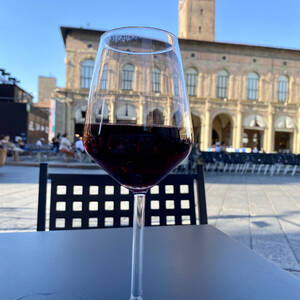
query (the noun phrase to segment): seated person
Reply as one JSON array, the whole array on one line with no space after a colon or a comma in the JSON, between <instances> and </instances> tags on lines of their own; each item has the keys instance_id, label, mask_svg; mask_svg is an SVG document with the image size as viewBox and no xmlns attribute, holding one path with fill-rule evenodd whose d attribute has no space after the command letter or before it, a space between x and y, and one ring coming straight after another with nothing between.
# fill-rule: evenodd
<instances>
[{"instance_id":1,"label":"seated person","mask_svg":"<svg viewBox=\"0 0 300 300\"><path fill-rule=\"evenodd\" d=\"M82 153L85 153L85 151L82 139L80 138L78 138L75 143L75 150L76 152L79 151Z\"/></svg>"},{"instance_id":2,"label":"seated person","mask_svg":"<svg viewBox=\"0 0 300 300\"><path fill-rule=\"evenodd\" d=\"M60 152L64 153L68 156L70 157L74 157L74 151L73 151L71 143L67 137L67 134L64 134L61 139L59 149Z\"/></svg>"}]
</instances>

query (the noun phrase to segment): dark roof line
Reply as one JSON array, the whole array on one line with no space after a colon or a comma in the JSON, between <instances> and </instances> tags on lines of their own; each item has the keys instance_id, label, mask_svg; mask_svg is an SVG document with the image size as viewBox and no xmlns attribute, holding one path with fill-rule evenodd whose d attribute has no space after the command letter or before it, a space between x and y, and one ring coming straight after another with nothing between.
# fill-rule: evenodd
<instances>
[{"instance_id":1,"label":"dark roof line","mask_svg":"<svg viewBox=\"0 0 300 300\"><path fill-rule=\"evenodd\" d=\"M66 42L66 38L68 34L72 31L76 31L91 32L95 33L100 35L107 31L108 30L100 30L92 29L73 27L69 27L61 26L60 28L64 43L64 46Z\"/></svg>"},{"instance_id":2,"label":"dark roof line","mask_svg":"<svg viewBox=\"0 0 300 300\"><path fill-rule=\"evenodd\" d=\"M260 49L278 51L284 51L295 52L298 54L300 54L300 49L294 48L287 48L271 46L263 45L262 45L240 44L240 43L215 41L194 40L190 39L186 39L180 38L179 41L184 43L185 41L189 43L196 43L210 45L228 46L231 47L239 47Z\"/></svg>"},{"instance_id":3,"label":"dark roof line","mask_svg":"<svg viewBox=\"0 0 300 300\"><path fill-rule=\"evenodd\" d=\"M280 51L281 50L295 52L300 53L300 49L287 48L272 46L263 45L259 45L243 44L231 42L213 41L198 40L179 38L180 43L181 42L185 42L184 41L210 45L229 46L233 46L248 48L252 48L270 50ZM60 28L64 43L65 45L67 35L72 31L76 31L91 32L101 35L107 31L108 30L103 30L91 29L79 27L69 27L61 26Z\"/></svg>"}]
</instances>

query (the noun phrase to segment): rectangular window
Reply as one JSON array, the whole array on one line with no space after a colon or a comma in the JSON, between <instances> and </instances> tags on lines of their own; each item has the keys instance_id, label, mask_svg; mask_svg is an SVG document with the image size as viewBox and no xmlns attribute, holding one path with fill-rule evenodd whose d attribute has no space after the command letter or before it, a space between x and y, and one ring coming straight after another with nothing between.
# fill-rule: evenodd
<instances>
[{"instance_id":1,"label":"rectangular window","mask_svg":"<svg viewBox=\"0 0 300 300\"><path fill-rule=\"evenodd\" d=\"M123 70L122 73L122 79L121 88L124 90L131 90L133 85L133 71L131 70Z\"/></svg>"},{"instance_id":2,"label":"rectangular window","mask_svg":"<svg viewBox=\"0 0 300 300\"><path fill-rule=\"evenodd\" d=\"M153 92L158 93L160 92L160 71L157 69L155 69L152 73L152 88Z\"/></svg>"},{"instance_id":3,"label":"rectangular window","mask_svg":"<svg viewBox=\"0 0 300 300\"><path fill-rule=\"evenodd\" d=\"M226 98L227 96L227 88L228 80L228 76L222 76L220 74L217 78L217 98Z\"/></svg>"},{"instance_id":4,"label":"rectangular window","mask_svg":"<svg viewBox=\"0 0 300 300\"><path fill-rule=\"evenodd\" d=\"M91 81L93 72L93 66L91 65L82 65L81 70L81 88L90 88Z\"/></svg>"},{"instance_id":5,"label":"rectangular window","mask_svg":"<svg viewBox=\"0 0 300 300\"><path fill-rule=\"evenodd\" d=\"M248 78L248 83L247 94L247 98L250 100L257 100L258 98L258 80L253 78Z\"/></svg>"},{"instance_id":6,"label":"rectangular window","mask_svg":"<svg viewBox=\"0 0 300 300\"><path fill-rule=\"evenodd\" d=\"M187 84L186 82L187 88L187 94L190 96L196 96L196 86L197 78L197 74L189 73L187 73L186 76Z\"/></svg>"},{"instance_id":7,"label":"rectangular window","mask_svg":"<svg viewBox=\"0 0 300 300\"><path fill-rule=\"evenodd\" d=\"M105 64L103 68L100 84L100 89L105 90L107 87L108 75L108 71L107 64Z\"/></svg>"},{"instance_id":8,"label":"rectangular window","mask_svg":"<svg viewBox=\"0 0 300 300\"><path fill-rule=\"evenodd\" d=\"M178 78L179 77L175 76L173 78L173 85L174 91L174 95L177 96L179 95L179 89L178 82Z\"/></svg>"},{"instance_id":9,"label":"rectangular window","mask_svg":"<svg viewBox=\"0 0 300 300\"><path fill-rule=\"evenodd\" d=\"M284 80L279 80L278 83L278 101L281 102L285 102L287 100L288 88L288 82Z\"/></svg>"}]
</instances>

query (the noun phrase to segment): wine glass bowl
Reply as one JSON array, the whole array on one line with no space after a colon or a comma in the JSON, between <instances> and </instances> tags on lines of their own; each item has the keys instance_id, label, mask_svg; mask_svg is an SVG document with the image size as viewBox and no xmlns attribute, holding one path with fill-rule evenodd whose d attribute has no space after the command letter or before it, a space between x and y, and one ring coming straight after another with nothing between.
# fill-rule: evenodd
<instances>
[{"instance_id":1,"label":"wine glass bowl","mask_svg":"<svg viewBox=\"0 0 300 300\"><path fill-rule=\"evenodd\" d=\"M151 28L137 28L133 27L114 30L103 35L99 46L100 54L97 58L91 89L84 133L84 144L88 154L112 176L121 184L133 191L142 191L146 190L158 182L183 160L189 153L192 141L192 135L187 100L185 95L180 57L177 50L177 39L172 35L164 31Z\"/></svg>"},{"instance_id":2,"label":"wine glass bowl","mask_svg":"<svg viewBox=\"0 0 300 300\"><path fill-rule=\"evenodd\" d=\"M191 149L193 138L191 118L185 88L180 52L177 38L173 35L160 29L140 27L129 27L112 30L101 36L90 92L84 132L84 145L88 154L116 180L135 194L135 203L133 225L133 248L131 300L142 300L142 269L144 210L145 193L187 157Z\"/></svg>"}]
</instances>

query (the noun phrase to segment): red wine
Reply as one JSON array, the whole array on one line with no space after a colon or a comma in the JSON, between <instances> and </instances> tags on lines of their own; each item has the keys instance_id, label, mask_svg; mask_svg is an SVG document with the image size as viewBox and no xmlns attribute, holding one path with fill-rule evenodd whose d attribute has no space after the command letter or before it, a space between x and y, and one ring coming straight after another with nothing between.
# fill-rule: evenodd
<instances>
[{"instance_id":1,"label":"red wine","mask_svg":"<svg viewBox=\"0 0 300 300\"><path fill-rule=\"evenodd\" d=\"M84 145L88 154L112 176L120 183L134 191L142 190L146 190L158 182L189 154L191 147L191 140L180 136L179 128L175 127L161 127L159 126L147 127L135 125L122 125L102 124L99 136L99 124L91 124L85 127L84 138Z\"/></svg>"}]
</instances>

